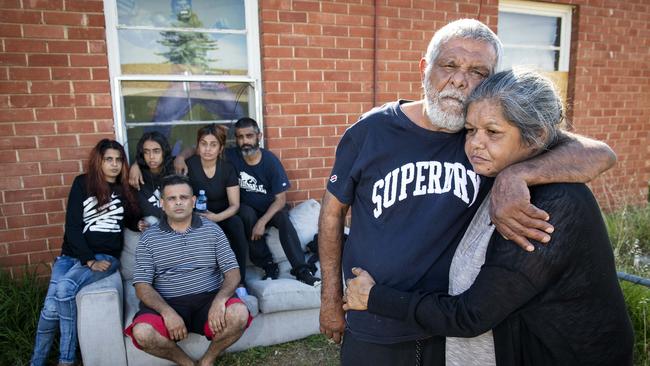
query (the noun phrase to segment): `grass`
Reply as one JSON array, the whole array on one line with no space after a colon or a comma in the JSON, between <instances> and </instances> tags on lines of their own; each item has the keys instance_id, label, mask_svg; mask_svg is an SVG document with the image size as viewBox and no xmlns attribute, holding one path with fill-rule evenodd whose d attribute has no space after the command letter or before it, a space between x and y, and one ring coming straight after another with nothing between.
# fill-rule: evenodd
<instances>
[{"instance_id":1,"label":"grass","mask_svg":"<svg viewBox=\"0 0 650 366\"><path fill-rule=\"evenodd\" d=\"M39 280L36 271L27 271L25 276L15 279L0 270L0 365L27 365L32 350L35 331L47 284ZM219 365L235 366L272 365L308 366L313 365L339 365L339 346L328 340L323 335L315 335L301 340L268 347L257 347L241 352L227 354L219 360ZM650 255L650 208L627 208L605 215L605 219L616 258L618 270L650 278L650 266L638 264L638 258ZM634 364L638 366L650 366L650 288L622 281L622 287L631 321L635 331L635 341ZM50 363L56 363L56 343L52 348Z\"/></svg>"}]
</instances>

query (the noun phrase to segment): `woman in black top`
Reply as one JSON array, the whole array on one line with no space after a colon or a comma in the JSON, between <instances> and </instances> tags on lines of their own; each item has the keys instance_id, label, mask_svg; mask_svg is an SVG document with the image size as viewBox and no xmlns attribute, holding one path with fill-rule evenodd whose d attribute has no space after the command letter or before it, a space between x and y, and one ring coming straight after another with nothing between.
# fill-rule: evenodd
<instances>
[{"instance_id":1,"label":"woman in black top","mask_svg":"<svg viewBox=\"0 0 650 366\"><path fill-rule=\"evenodd\" d=\"M77 340L75 295L81 288L108 276L116 271L120 264L118 259L123 245L122 231L125 224L136 230L139 213L135 196L128 184L128 170L124 149L117 141L102 139L92 150L88 165L88 173L77 176L72 185L67 201L65 228L61 255L55 260L47 293L40 316L31 365L44 365L57 330L60 330L60 349L59 364L74 364Z\"/></svg>"},{"instance_id":2,"label":"woman in black top","mask_svg":"<svg viewBox=\"0 0 650 366\"><path fill-rule=\"evenodd\" d=\"M468 342L455 354L447 354L449 366L450 356L463 360L457 364L474 365L477 359L494 359L498 365L632 365L633 333L616 273L613 253L599 208L592 194L584 184L549 184L531 187L531 203L547 212L555 229L548 244L536 244L533 252L524 251L496 232L474 242L475 246L464 246L464 240L470 240L493 228L486 213L483 219L478 220L480 209L469 228L454 257L484 261L483 267L467 262L457 274L477 270L465 291L453 296L443 293L402 292L374 282L370 274L359 268L352 269L356 277L348 282L344 310L362 310L416 324L433 336L464 337L480 338L480 342ZM465 150L475 171L484 176L493 177L510 165L538 154L559 139L558 126L563 118L562 103L550 81L536 73L521 71L507 71L493 75L476 88L469 98L466 120L467 133ZM529 184L534 185L535 177L531 177ZM474 255L481 251L484 257Z\"/></svg>"},{"instance_id":3,"label":"woman in black top","mask_svg":"<svg viewBox=\"0 0 650 366\"><path fill-rule=\"evenodd\" d=\"M148 217L162 218L163 213L160 204L160 183L163 177L174 173L173 166L173 158L171 154L171 149L167 140L159 131L152 131L144 133L138 142L136 149L136 161L142 176L142 183L139 187L138 196L139 205L143 215L149 222L156 222Z\"/></svg>"},{"instance_id":4,"label":"woman in black top","mask_svg":"<svg viewBox=\"0 0 650 366\"><path fill-rule=\"evenodd\" d=\"M216 223L222 228L228 239L237 259L241 275L242 287L245 283L246 259L248 255L248 242L245 237L243 223L237 214L240 203L240 191L237 172L231 163L225 160L223 153L226 141L226 128L215 124L203 126L197 133L197 143L196 154L187 159L188 174L194 193L197 197L200 190L204 190L207 197L207 212L200 214Z\"/></svg>"}]
</instances>

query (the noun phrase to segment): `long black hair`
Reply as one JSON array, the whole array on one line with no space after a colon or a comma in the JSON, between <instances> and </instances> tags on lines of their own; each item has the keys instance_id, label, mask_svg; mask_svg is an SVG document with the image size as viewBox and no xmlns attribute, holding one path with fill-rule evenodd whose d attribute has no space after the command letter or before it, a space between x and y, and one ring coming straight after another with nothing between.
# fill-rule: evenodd
<instances>
[{"instance_id":1,"label":"long black hair","mask_svg":"<svg viewBox=\"0 0 650 366\"><path fill-rule=\"evenodd\" d=\"M146 141L153 141L159 144L163 152L163 160L161 170L161 177L174 172L168 172L167 170L172 160L171 152L171 148L166 137L157 131L151 131L143 134L137 144L136 151L136 161L142 171L149 170L144 158L143 146Z\"/></svg>"}]
</instances>

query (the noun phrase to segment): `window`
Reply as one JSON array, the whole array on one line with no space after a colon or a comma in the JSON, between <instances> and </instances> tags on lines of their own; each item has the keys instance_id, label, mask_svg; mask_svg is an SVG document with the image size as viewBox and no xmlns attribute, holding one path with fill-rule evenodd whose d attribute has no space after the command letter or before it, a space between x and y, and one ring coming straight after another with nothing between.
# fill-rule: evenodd
<instances>
[{"instance_id":1,"label":"window","mask_svg":"<svg viewBox=\"0 0 650 366\"><path fill-rule=\"evenodd\" d=\"M503 0L499 2L498 27L498 35L504 45L504 56L502 68L507 69L520 65L531 66L547 75L553 79L565 100L568 80L571 28L572 7L567 5L550 4L526 1L507 1Z\"/></svg>"},{"instance_id":2,"label":"window","mask_svg":"<svg viewBox=\"0 0 650 366\"><path fill-rule=\"evenodd\" d=\"M127 146L130 158L134 156L135 146L142 133L155 129L167 136L175 155L184 147L195 145L195 133L200 126L210 123L230 124L242 117L249 116L262 123L259 38L257 1L253 0L104 0L108 52L115 125L117 139Z\"/></svg>"}]
</instances>

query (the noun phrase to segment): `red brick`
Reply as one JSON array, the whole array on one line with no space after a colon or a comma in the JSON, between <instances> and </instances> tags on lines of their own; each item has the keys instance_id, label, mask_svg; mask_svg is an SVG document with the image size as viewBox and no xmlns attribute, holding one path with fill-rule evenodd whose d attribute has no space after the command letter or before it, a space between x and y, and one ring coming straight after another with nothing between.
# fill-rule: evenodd
<instances>
[{"instance_id":1,"label":"red brick","mask_svg":"<svg viewBox=\"0 0 650 366\"><path fill-rule=\"evenodd\" d=\"M106 95L94 94L92 96L92 105L97 106L112 106L112 99L110 95Z\"/></svg>"},{"instance_id":2,"label":"red brick","mask_svg":"<svg viewBox=\"0 0 650 366\"><path fill-rule=\"evenodd\" d=\"M28 66L69 66L68 55L52 54L29 54L28 57Z\"/></svg>"},{"instance_id":3,"label":"red brick","mask_svg":"<svg viewBox=\"0 0 650 366\"><path fill-rule=\"evenodd\" d=\"M28 68L9 68L9 75L10 79L17 80L50 80L50 68L40 68L30 67Z\"/></svg>"},{"instance_id":4,"label":"red brick","mask_svg":"<svg viewBox=\"0 0 650 366\"><path fill-rule=\"evenodd\" d=\"M8 253L11 255L26 253L43 251L48 249L47 246L47 241L43 239L39 239L41 240L24 241L8 243Z\"/></svg>"},{"instance_id":5,"label":"red brick","mask_svg":"<svg viewBox=\"0 0 650 366\"><path fill-rule=\"evenodd\" d=\"M34 112L30 109L10 109L8 110L4 110L0 115L0 122L9 122L30 121L34 121Z\"/></svg>"},{"instance_id":6,"label":"red brick","mask_svg":"<svg viewBox=\"0 0 650 366\"><path fill-rule=\"evenodd\" d=\"M91 133L95 132L95 124L91 121L73 121L69 122L57 122L56 124L58 133Z\"/></svg>"},{"instance_id":7,"label":"red brick","mask_svg":"<svg viewBox=\"0 0 650 366\"><path fill-rule=\"evenodd\" d=\"M63 185L62 178L60 174L58 175L49 175L27 176L23 177L24 188L38 188Z\"/></svg>"},{"instance_id":8,"label":"red brick","mask_svg":"<svg viewBox=\"0 0 650 366\"><path fill-rule=\"evenodd\" d=\"M49 121L66 120L70 120L75 119L75 112L73 108L44 108L40 109L36 109L36 119L40 121Z\"/></svg>"},{"instance_id":9,"label":"red brick","mask_svg":"<svg viewBox=\"0 0 650 366\"><path fill-rule=\"evenodd\" d=\"M62 39L66 38L65 28L61 26L45 25L36 25L24 24L23 27L23 36L26 38L34 38L57 39Z\"/></svg>"},{"instance_id":10,"label":"red brick","mask_svg":"<svg viewBox=\"0 0 650 366\"><path fill-rule=\"evenodd\" d=\"M30 253L28 254L29 258L29 263L32 264L49 263L54 261L58 255L60 251L47 251L45 252L40 252Z\"/></svg>"},{"instance_id":11,"label":"red brick","mask_svg":"<svg viewBox=\"0 0 650 366\"><path fill-rule=\"evenodd\" d=\"M68 39L75 40L105 40L105 32L104 28L95 27L93 28L86 28L70 27L67 32L68 36Z\"/></svg>"},{"instance_id":12,"label":"red brick","mask_svg":"<svg viewBox=\"0 0 650 366\"><path fill-rule=\"evenodd\" d=\"M0 37L21 37L22 35L21 26L18 24L0 24Z\"/></svg>"},{"instance_id":13,"label":"red brick","mask_svg":"<svg viewBox=\"0 0 650 366\"><path fill-rule=\"evenodd\" d=\"M102 40L98 41L88 41L89 54L90 53L94 53L92 54L99 53L106 54L106 42ZM103 15L101 18L103 19Z\"/></svg>"},{"instance_id":14,"label":"red brick","mask_svg":"<svg viewBox=\"0 0 650 366\"><path fill-rule=\"evenodd\" d=\"M17 135L29 136L34 135L50 135L56 133L55 123L22 123L20 124L16 124L15 129Z\"/></svg>"},{"instance_id":15,"label":"red brick","mask_svg":"<svg viewBox=\"0 0 650 366\"><path fill-rule=\"evenodd\" d=\"M14 255L2 257L0 257L0 268L5 268L13 266L23 266L29 263L28 260L28 256L23 254L19 255Z\"/></svg>"},{"instance_id":16,"label":"red brick","mask_svg":"<svg viewBox=\"0 0 650 366\"><path fill-rule=\"evenodd\" d=\"M0 163L16 163L17 161L16 151L0 151Z\"/></svg>"},{"instance_id":17,"label":"red brick","mask_svg":"<svg viewBox=\"0 0 650 366\"><path fill-rule=\"evenodd\" d=\"M68 25L85 26L87 22L85 15L81 13L63 12L44 12L43 14L44 24L64 25Z\"/></svg>"},{"instance_id":18,"label":"red brick","mask_svg":"<svg viewBox=\"0 0 650 366\"><path fill-rule=\"evenodd\" d=\"M0 94L18 94L27 93L28 91L28 86L27 82L15 82L9 81L11 82L0 82Z\"/></svg>"},{"instance_id":19,"label":"red brick","mask_svg":"<svg viewBox=\"0 0 650 366\"><path fill-rule=\"evenodd\" d=\"M38 226L47 224L47 218L45 214L38 214L36 215L27 215L15 216L7 217L8 228L13 229L18 228L22 228L34 226Z\"/></svg>"},{"instance_id":20,"label":"red brick","mask_svg":"<svg viewBox=\"0 0 650 366\"><path fill-rule=\"evenodd\" d=\"M1 1L0 2L0 9L19 9L21 8L21 4L20 0L3 0Z\"/></svg>"},{"instance_id":21,"label":"red brick","mask_svg":"<svg viewBox=\"0 0 650 366\"><path fill-rule=\"evenodd\" d=\"M76 112L77 118L82 119L109 119L113 117L112 109L110 108L90 107L92 108L76 108Z\"/></svg>"},{"instance_id":22,"label":"red brick","mask_svg":"<svg viewBox=\"0 0 650 366\"><path fill-rule=\"evenodd\" d=\"M51 201L33 202L26 202L23 204L25 213L28 214L43 213L63 211L64 210L63 201L61 200L49 200Z\"/></svg>"},{"instance_id":23,"label":"red brick","mask_svg":"<svg viewBox=\"0 0 650 366\"><path fill-rule=\"evenodd\" d=\"M50 187L45 189L45 193L46 197L47 200L63 198L67 198L68 195L70 190L70 187Z\"/></svg>"},{"instance_id":24,"label":"red brick","mask_svg":"<svg viewBox=\"0 0 650 366\"><path fill-rule=\"evenodd\" d=\"M79 161L51 161L41 163L41 170L42 174L63 173L77 173L81 171L81 166ZM87 152L86 155L87 156L89 152ZM46 193L47 196L47 190Z\"/></svg>"},{"instance_id":25,"label":"red brick","mask_svg":"<svg viewBox=\"0 0 650 366\"><path fill-rule=\"evenodd\" d=\"M63 0L23 0L23 6L28 9L33 9L54 10L63 10Z\"/></svg>"},{"instance_id":26,"label":"red brick","mask_svg":"<svg viewBox=\"0 0 650 366\"><path fill-rule=\"evenodd\" d=\"M45 199L44 198L43 190L39 188L40 189L31 189L17 190L9 191L11 190L4 191L5 202L16 202L33 201Z\"/></svg>"},{"instance_id":27,"label":"red brick","mask_svg":"<svg viewBox=\"0 0 650 366\"><path fill-rule=\"evenodd\" d=\"M109 75L108 68L93 68L92 71L92 79L95 80L107 80L109 79ZM104 57L105 60L105 56L101 56Z\"/></svg>"},{"instance_id":28,"label":"red brick","mask_svg":"<svg viewBox=\"0 0 650 366\"><path fill-rule=\"evenodd\" d=\"M69 67L71 68L65 68L52 68L52 78L56 80L90 80L90 68Z\"/></svg>"},{"instance_id":29,"label":"red brick","mask_svg":"<svg viewBox=\"0 0 650 366\"><path fill-rule=\"evenodd\" d=\"M50 96L46 95L12 95L10 98L10 102L11 106L15 108L36 107L45 107L51 105L51 100Z\"/></svg>"},{"instance_id":30,"label":"red brick","mask_svg":"<svg viewBox=\"0 0 650 366\"><path fill-rule=\"evenodd\" d=\"M65 212L49 212L51 213L47 213L47 220L48 224L65 224L66 216Z\"/></svg>"},{"instance_id":31,"label":"red brick","mask_svg":"<svg viewBox=\"0 0 650 366\"><path fill-rule=\"evenodd\" d=\"M0 65L7 66L26 66L27 64L26 55L22 54L18 54L0 53Z\"/></svg>"},{"instance_id":32,"label":"red brick","mask_svg":"<svg viewBox=\"0 0 650 366\"><path fill-rule=\"evenodd\" d=\"M9 204L6 204L0 205L0 211L2 214L2 216L14 216L21 215L25 212L23 212L23 207L22 203L13 203Z\"/></svg>"},{"instance_id":33,"label":"red brick","mask_svg":"<svg viewBox=\"0 0 650 366\"><path fill-rule=\"evenodd\" d=\"M70 135L63 135L59 136L38 136L38 144L40 148L65 147L71 147L78 146L76 136Z\"/></svg>"},{"instance_id":34,"label":"red brick","mask_svg":"<svg viewBox=\"0 0 650 366\"><path fill-rule=\"evenodd\" d=\"M107 60L106 56L102 54L103 55L70 55L70 65L73 67L80 67L101 66L107 66Z\"/></svg>"},{"instance_id":35,"label":"red brick","mask_svg":"<svg viewBox=\"0 0 650 366\"><path fill-rule=\"evenodd\" d=\"M55 225L51 226L42 226L29 228L25 230L25 239L30 240L39 239L53 237L62 237L63 233L63 227L60 225Z\"/></svg>"},{"instance_id":36,"label":"red brick","mask_svg":"<svg viewBox=\"0 0 650 366\"><path fill-rule=\"evenodd\" d=\"M87 16L87 25L90 27L105 27L105 18L103 14L86 14Z\"/></svg>"},{"instance_id":37,"label":"red brick","mask_svg":"<svg viewBox=\"0 0 650 366\"><path fill-rule=\"evenodd\" d=\"M78 81L73 83L73 85L75 92L80 93L110 93L110 85L108 81Z\"/></svg>"},{"instance_id":38,"label":"red brick","mask_svg":"<svg viewBox=\"0 0 650 366\"><path fill-rule=\"evenodd\" d=\"M51 53L88 53L88 46L86 41L78 41L66 40L64 41L48 41L47 43L48 51Z\"/></svg>"},{"instance_id":39,"label":"red brick","mask_svg":"<svg viewBox=\"0 0 650 366\"><path fill-rule=\"evenodd\" d=\"M19 149L32 148L36 147L36 141L34 137L6 137L0 136L0 149Z\"/></svg>"},{"instance_id":40,"label":"red brick","mask_svg":"<svg viewBox=\"0 0 650 366\"><path fill-rule=\"evenodd\" d=\"M48 82L31 82L31 92L35 94L42 93L48 94L57 93L70 93L71 89L70 86L70 82L66 81L52 81Z\"/></svg>"},{"instance_id":41,"label":"red brick","mask_svg":"<svg viewBox=\"0 0 650 366\"><path fill-rule=\"evenodd\" d=\"M5 52L46 52L47 49L45 41L41 40L17 39L4 39L5 47Z\"/></svg>"},{"instance_id":42,"label":"red brick","mask_svg":"<svg viewBox=\"0 0 650 366\"><path fill-rule=\"evenodd\" d=\"M38 24L41 19L41 13L37 11L13 10L5 9L0 12L0 22L3 23L33 24Z\"/></svg>"},{"instance_id":43,"label":"red brick","mask_svg":"<svg viewBox=\"0 0 650 366\"><path fill-rule=\"evenodd\" d=\"M91 147L93 146L99 141L104 138L113 138L115 137L113 133L109 134L102 133L100 134L87 134L79 135L79 146L84 146ZM86 153L82 156L87 157L88 153L90 150L90 148L85 152Z\"/></svg>"},{"instance_id":44,"label":"red brick","mask_svg":"<svg viewBox=\"0 0 650 366\"><path fill-rule=\"evenodd\" d=\"M82 12L88 12L103 13L103 2L100 0L66 0L65 5L65 10L69 11Z\"/></svg>"},{"instance_id":45,"label":"red brick","mask_svg":"<svg viewBox=\"0 0 650 366\"><path fill-rule=\"evenodd\" d=\"M88 158L88 155L90 151L90 147L86 150L78 148L60 148L59 150L60 156L62 160L84 159ZM96 139L95 143L100 140ZM85 135L80 135L83 136Z\"/></svg>"},{"instance_id":46,"label":"red brick","mask_svg":"<svg viewBox=\"0 0 650 366\"><path fill-rule=\"evenodd\" d=\"M20 162L36 162L57 161L59 158L57 149L44 149L28 149L18 150L18 158Z\"/></svg>"}]
</instances>

